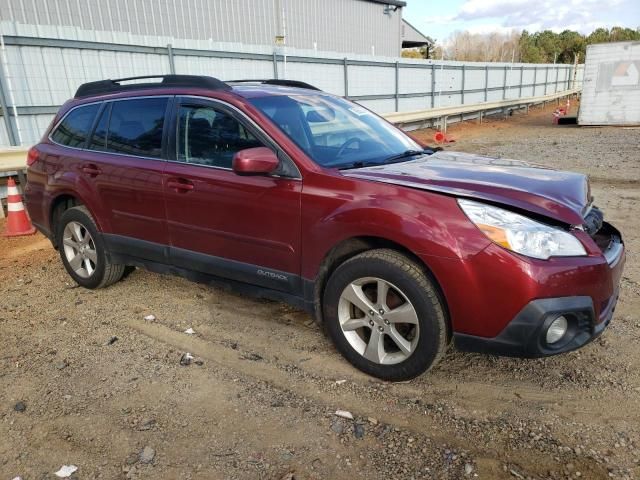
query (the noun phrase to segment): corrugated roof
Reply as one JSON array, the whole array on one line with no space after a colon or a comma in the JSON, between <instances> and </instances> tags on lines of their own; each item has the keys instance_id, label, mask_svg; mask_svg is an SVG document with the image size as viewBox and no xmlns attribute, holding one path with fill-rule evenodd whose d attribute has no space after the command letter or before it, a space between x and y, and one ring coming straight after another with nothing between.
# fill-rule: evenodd
<instances>
[{"instance_id":1,"label":"corrugated roof","mask_svg":"<svg viewBox=\"0 0 640 480\"><path fill-rule=\"evenodd\" d=\"M411 44L410 46L429 44L433 43L432 39L425 35L403 18L402 35L402 40L403 44Z\"/></svg>"},{"instance_id":2,"label":"corrugated roof","mask_svg":"<svg viewBox=\"0 0 640 480\"><path fill-rule=\"evenodd\" d=\"M400 7L404 7L406 6L406 2L405 1L393 0L363 0L365 1L369 1L369 2L382 4L396 6Z\"/></svg>"}]
</instances>

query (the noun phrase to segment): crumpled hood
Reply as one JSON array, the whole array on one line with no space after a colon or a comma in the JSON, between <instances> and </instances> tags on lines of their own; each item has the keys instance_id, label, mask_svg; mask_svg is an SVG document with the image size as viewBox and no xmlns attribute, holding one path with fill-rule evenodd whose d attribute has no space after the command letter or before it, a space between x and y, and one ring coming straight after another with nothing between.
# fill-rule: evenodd
<instances>
[{"instance_id":1,"label":"crumpled hood","mask_svg":"<svg viewBox=\"0 0 640 480\"><path fill-rule=\"evenodd\" d=\"M343 175L454 195L462 197L488 201L514 207L548 217L573 225L579 225L584 222L583 217L591 201L590 188L587 176L579 173L560 171L519 161L493 158L458 152L438 152L412 161L344 171Z\"/></svg>"}]
</instances>

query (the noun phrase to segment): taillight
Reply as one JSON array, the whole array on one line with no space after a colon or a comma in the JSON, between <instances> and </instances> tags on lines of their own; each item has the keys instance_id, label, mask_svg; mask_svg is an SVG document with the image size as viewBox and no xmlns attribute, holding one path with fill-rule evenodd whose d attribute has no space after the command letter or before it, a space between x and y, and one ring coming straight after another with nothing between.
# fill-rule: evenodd
<instances>
[{"instance_id":1,"label":"taillight","mask_svg":"<svg viewBox=\"0 0 640 480\"><path fill-rule=\"evenodd\" d=\"M35 147L33 147L28 151L27 158L27 166L32 166L36 161L38 159L39 153Z\"/></svg>"}]
</instances>

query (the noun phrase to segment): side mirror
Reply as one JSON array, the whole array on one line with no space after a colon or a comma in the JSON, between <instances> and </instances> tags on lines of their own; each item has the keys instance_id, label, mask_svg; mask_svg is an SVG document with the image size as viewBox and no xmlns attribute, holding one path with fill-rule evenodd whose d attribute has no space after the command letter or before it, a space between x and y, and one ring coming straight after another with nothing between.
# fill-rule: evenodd
<instances>
[{"instance_id":1,"label":"side mirror","mask_svg":"<svg viewBox=\"0 0 640 480\"><path fill-rule=\"evenodd\" d=\"M270 149L266 147L256 147L238 151L233 157L232 166L234 172L239 175L261 175L270 174L278 168L279 164L279 160L276 154Z\"/></svg>"}]
</instances>

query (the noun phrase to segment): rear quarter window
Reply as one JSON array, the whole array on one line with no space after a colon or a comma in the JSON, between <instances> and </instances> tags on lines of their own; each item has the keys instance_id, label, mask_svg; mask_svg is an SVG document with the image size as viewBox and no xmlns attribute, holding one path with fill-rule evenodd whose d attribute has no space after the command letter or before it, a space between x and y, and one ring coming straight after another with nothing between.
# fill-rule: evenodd
<instances>
[{"instance_id":1,"label":"rear quarter window","mask_svg":"<svg viewBox=\"0 0 640 480\"><path fill-rule=\"evenodd\" d=\"M94 120L100 106L99 104L93 104L91 105L76 107L67 114L51 135L51 139L55 142L62 145L71 147L82 148L85 144Z\"/></svg>"}]
</instances>

